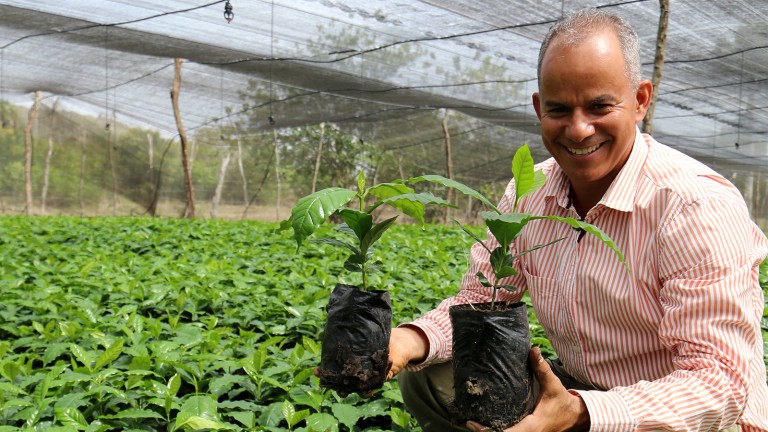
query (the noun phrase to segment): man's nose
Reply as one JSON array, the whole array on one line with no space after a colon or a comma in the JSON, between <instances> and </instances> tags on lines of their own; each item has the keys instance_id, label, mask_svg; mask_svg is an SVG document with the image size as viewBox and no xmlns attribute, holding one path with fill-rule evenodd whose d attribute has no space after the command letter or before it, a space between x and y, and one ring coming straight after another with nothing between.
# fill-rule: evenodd
<instances>
[{"instance_id":1,"label":"man's nose","mask_svg":"<svg viewBox=\"0 0 768 432\"><path fill-rule=\"evenodd\" d=\"M568 139L575 143L581 142L595 133L594 127L588 115L587 115L580 110L574 110L566 127L565 135Z\"/></svg>"}]
</instances>

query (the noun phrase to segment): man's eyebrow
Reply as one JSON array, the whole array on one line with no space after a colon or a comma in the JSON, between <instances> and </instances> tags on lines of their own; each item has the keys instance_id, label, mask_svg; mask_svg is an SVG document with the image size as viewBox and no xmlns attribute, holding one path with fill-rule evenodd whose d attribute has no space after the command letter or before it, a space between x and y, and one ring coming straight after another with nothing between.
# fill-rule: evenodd
<instances>
[{"instance_id":1,"label":"man's eyebrow","mask_svg":"<svg viewBox=\"0 0 768 432\"><path fill-rule=\"evenodd\" d=\"M596 97L591 100L591 104L599 104L607 102L611 102L616 101L615 97L609 94L605 94Z\"/></svg>"},{"instance_id":2,"label":"man's eyebrow","mask_svg":"<svg viewBox=\"0 0 768 432\"><path fill-rule=\"evenodd\" d=\"M553 107L557 108L562 107L566 107L567 105L563 103L555 101L550 101L548 100L543 102L546 107L552 108Z\"/></svg>"}]
</instances>

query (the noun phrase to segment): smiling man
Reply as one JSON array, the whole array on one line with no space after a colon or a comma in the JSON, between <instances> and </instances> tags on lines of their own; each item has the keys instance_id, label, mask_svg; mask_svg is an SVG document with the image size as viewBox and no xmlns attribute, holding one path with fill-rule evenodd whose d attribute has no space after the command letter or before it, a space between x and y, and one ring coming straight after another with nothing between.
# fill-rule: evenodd
<instances>
[{"instance_id":1,"label":"smiling man","mask_svg":"<svg viewBox=\"0 0 768 432\"><path fill-rule=\"evenodd\" d=\"M508 431L768 431L768 396L760 322L765 301L758 280L759 263L768 255L768 241L751 219L741 194L725 178L693 159L662 144L636 129L646 112L652 93L652 83L641 79L638 40L632 28L621 17L593 9L573 13L552 27L542 45L539 60L539 91L533 95L533 104L541 123L542 142L553 157L537 166L548 176L545 186L520 201L518 212L581 218L608 234L625 255L630 272L594 236L583 236L566 225L544 220L532 222L512 244L513 252L563 237L556 245L522 256L516 263L519 274L502 281L518 289L505 292L502 299L515 303L528 291L538 318L559 358L544 361L536 348L530 355L538 383L538 401L534 412ZM398 374L404 400L425 431L491 430L472 422L461 426L451 421L452 386L450 305L491 298L491 290L478 283L475 273L491 274L486 248L474 244L460 292L420 318L393 330L390 345L391 376ZM498 208L510 210L516 196L511 182ZM486 241L491 251L498 243L491 236Z\"/></svg>"}]
</instances>

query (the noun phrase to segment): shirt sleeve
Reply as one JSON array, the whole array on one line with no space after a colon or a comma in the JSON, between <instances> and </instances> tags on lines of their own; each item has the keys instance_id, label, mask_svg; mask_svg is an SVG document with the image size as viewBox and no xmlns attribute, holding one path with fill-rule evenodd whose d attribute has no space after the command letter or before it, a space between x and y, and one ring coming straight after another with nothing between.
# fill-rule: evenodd
<instances>
[{"instance_id":1,"label":"shirt sleeve","mask_svg":"<svg viewBox=\"0 0 768 432\"><path fill-rule=\"evenodd\" d=\"M429 342L429 351L424 363L408 365L407 370L419 370L430 364L446 361L452 359L452 327L449 316L449 307L458 304L490 302L493 295L492 289L481 285L476 275L481 271L490 282L494 281L493 274L489 262L489 253L484 246L476 242L470 249L468 269L462 278L460 290L455 296L445 299L435 308L412 322L399 325L402 326L412 326L421 329L425 334ZM525 278L520 274L503 279L502 283L517 287L516 291L500 290L497 296L500 301L516 302L521 299L525 288ZM501 212L511 211L514 200L514 181L510 182L498 207ZM485 246L493 251L499 244L489 231L484 242Z\"/></svg>"},{"instance_id":2,"label":"shirt sleeve","mask_svg":"<svg viewBox=\"0 0 768 432\"><path fill-rule=\"evenodd\" d=\"M663 317L659 330L659 337L664 346L673 353L673 372L659 380L611 389L607 392L588 391L580 393L589 411L593 431L672 430L679 431L720 430L736 423L744 409L750 392L749 383L755 381L750 375L756 358L762 362L760 321L764 302L758 279L759 265L768 252L765 236L752 222L741 200L714 197L683 206L660 230L659 278L661 283L660 295Z\"/></svg>"}]
</instances>

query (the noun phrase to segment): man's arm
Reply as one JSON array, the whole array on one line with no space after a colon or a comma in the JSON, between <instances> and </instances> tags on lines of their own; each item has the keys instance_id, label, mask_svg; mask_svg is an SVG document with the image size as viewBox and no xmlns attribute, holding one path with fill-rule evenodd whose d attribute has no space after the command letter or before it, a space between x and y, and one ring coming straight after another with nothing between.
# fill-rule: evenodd
<instances>
[{"instance_id":1,"label":"man's arm","mask_svg":"<svg viewBox=\"0 0 768 432\"><path fill-rule=\"evenodd\" d=\"M658 332L660 341L672 355L673 371L661 379L640 382L630 386L614 388L607 392L579 392L590 413L592 430L630 431L636 428L668 430L719 430L734 424L742 415L750 397L756 397L756 385L764 385L764 379L755 375L762 363L762 343L759 324L763 306L763 295L757 279L757 266L768 251L765 239L735 200L707 199L688 205L661 227L659 240L658 275L660 281L659 300L663 315Z\"/></svg>"},{"instance_id":2,"label":"man's arm","mask_svg":"<svg viewBox=\"0 0 768 432\"><path fill-rule=\"evenodd\" d=\"M389 353L390 368L386 378L388 380L401 371L410 363L422 363L425 359L429 351L429 342L427 337L421 329L414 326L403 326L393 329L390 336Z\"/></svg>"}]
</instances>

